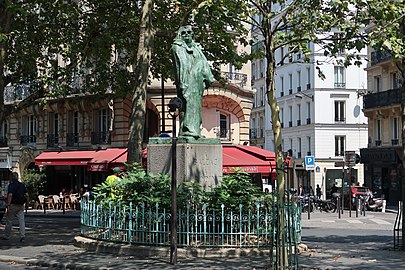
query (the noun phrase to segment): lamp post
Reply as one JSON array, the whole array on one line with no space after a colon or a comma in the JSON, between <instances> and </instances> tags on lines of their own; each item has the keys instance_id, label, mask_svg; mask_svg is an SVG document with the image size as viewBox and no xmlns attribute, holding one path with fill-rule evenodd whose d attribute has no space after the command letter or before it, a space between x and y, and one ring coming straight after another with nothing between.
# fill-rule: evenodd
<instances>
[{"instance_id":1,"label":"lamp post","mask_svg":"<svg viewBox=\"0 0 405 270\"><path fill-rule=\"evenodd\" d=\"M304 97L310 98L313 102L314 101L314 97L313 95L309 95L302 92L298 92L300 93L296 93L295 96L296 98L300 98L302 99Z\"/></svg>"},{"instance_id":2,"label":"lamp post","mask_svg":"<svg viewBox=\"0 0 405 270\"><path fill-rule=\"evenodd\" d=\"M177 160L176 156L177 154L176 147L177 149L176 124L176 119L182 107L182 101L180 98L176 97L171 99L168 105L169 109L168 111L170 116L172 117L172 146L171 157L172 161L171 180L171 226L170 249L170 263L174 266L177 262Z\"/></svg>"}]
</instances>

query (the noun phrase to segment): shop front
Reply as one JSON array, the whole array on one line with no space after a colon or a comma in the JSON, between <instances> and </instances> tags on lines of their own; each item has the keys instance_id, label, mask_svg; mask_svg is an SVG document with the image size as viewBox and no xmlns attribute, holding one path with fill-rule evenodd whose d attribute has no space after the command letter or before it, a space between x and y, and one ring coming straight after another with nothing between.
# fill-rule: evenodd
<instances>
[{"instance_id":1,"label":"shop front","mask_svg":"<svg viewBox=\"0 0 405 270\"><path fill-rule=\"evenodd\" d=\"M127 150L119 148L111 148L113 149L97 150L70 151L52 152L43 152L35 158L35 165L39 166L40 170L44 172L47 176L48 181L47 182L45 193L54 193L58 192L64 188L66 190L72 193L76 193L84 186L92 187L99 183L103 182L110 173L111 169L116 166L123 167L123 164L126 160Z\"/></svg>"},{"instance_id":2,"label":"shop front","mask_svg":"<svg viewBox=\"0 0 405 270\"><path fill-rule=\"evenodd\" d=\"M377 192L377 196L384 196L388 204L397 205L397 204L401 197L400 182L400 171L402 167L401 155L402 147L388 147L386 148L367 148L361 149L361 157L362 161L365 165L365 185L371 188L373 192Z\"/></svg>"}]
</instances>

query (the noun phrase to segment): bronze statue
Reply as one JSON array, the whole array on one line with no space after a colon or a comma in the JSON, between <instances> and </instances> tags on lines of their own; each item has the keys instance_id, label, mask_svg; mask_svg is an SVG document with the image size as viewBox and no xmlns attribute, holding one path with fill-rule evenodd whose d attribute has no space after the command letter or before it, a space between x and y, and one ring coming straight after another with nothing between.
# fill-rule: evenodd
<instances>
[{"instance_id":1,"label":"bronze statue","mask_svg":"<svg viewBox=\"0 0 405 270\"><path fill-rule=\"evenodd\" d=\"M180 115L180 121L179 136L188 137L193 137L197 139L202 137L200 127L202 123L202 98L204 89L208 88L214 80L209 64L200 47L200 45L193 40L194 34L190 25L179 27L177 35L173 43L172 48L173 58L175 66L175 82L177 90L177 95L183 100L183 106Z\"/></svg>"}]
</instances>

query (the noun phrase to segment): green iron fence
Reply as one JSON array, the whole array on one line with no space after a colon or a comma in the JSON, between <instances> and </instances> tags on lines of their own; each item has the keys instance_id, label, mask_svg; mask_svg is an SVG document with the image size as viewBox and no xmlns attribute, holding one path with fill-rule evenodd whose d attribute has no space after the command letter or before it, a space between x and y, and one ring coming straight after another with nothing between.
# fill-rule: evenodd
<instances>
[{"instance_id":1,"label":"green iron fence","mask_svg":"<svg viewBox=\"0 0 405 270\"><path fill-rule=\"evenodd\" d=\"M222 204L219 211L208 209L208 205L194 206L188 204L183 208L178 208L178 247L235 247L239 248L254 247L275 247L275 239L278 233L277 228L277 206L266 206L259 203L252 208L239 205L239 211L233 211L227 210L226 206ZM81 202L81 234L94 239L136 244L170 246L170 210L161 208L159 203L152 204L144 203L134 204L132 203L128 206L122 205L103 207L102 205L91 202ZM286 233L287 245L291 247L301 242L301 207L293 203L285 206L286 222Z\"/></svg>"}]
</instances>

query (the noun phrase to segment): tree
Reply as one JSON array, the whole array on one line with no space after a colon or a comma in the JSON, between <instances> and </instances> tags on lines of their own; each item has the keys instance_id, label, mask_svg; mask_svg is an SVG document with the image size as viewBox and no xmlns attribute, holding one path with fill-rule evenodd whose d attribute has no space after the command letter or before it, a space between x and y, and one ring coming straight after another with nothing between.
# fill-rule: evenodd
<instances>
[{"instance_id":1,"label":"tree","mask_svg":"<svg viewBox=\"0 0 405 270\"><path fill-rule=\"evenodd\" d=\"M30 0L18 1L0 1L0 69L5 76L0 81L0 91L4 91L4 87L10 83L15 85L24 82L39 86L33 90L36 94L32 99L51 96L62 97L77 91L91 94L96 98L103 98L112 93L117 97L132 96L134 103L129 140L129 149L128 161L140 161L140 148L142 144L146 93L144 88L151 78L173 78L173 70L171 62L170 48L174 34L180 25L191 23L195 29L195 34L207 53L207 58L212 61L219 81L219 64L230 63L238 67L247 60L247 55L239 55L235 48L235 43L247 43L245 36L247 30L236 18L238 13L224 14L224 6L218 5L204 8L203 1L189 1L183 0L173 1L161 0L137 2L126 0L48 1L44 0L36 1ZM148 60L142 62L142 55L150 55ZM145 29L149 34L149 38L143 40ZM147 29L142 26L152 26L147 22L153 22L153 28ZM141 17L147 14L147 19L143 21ZM153 42L144 42L153 38ZM212 20L212 16L216 16L216 20Z\"/></svg>"}]
</instances>

